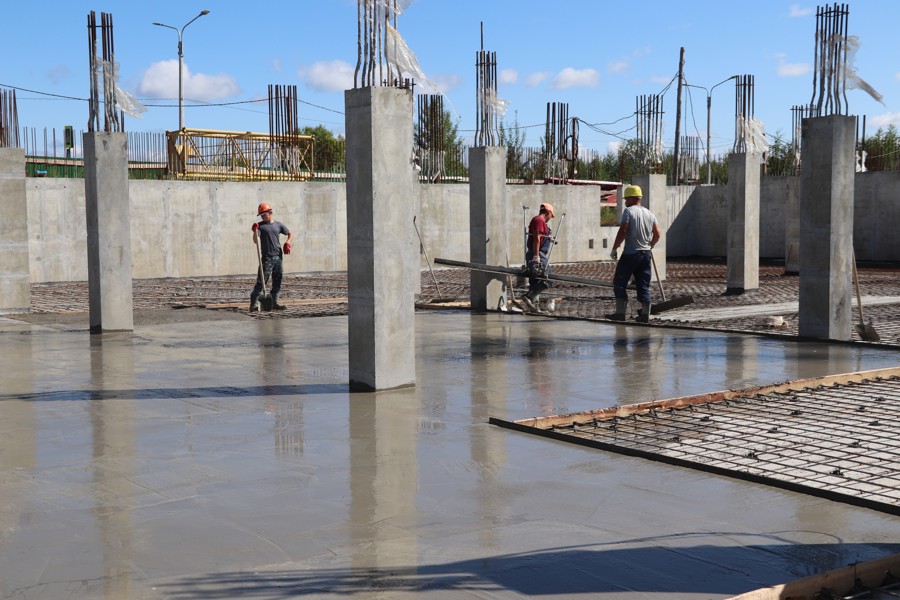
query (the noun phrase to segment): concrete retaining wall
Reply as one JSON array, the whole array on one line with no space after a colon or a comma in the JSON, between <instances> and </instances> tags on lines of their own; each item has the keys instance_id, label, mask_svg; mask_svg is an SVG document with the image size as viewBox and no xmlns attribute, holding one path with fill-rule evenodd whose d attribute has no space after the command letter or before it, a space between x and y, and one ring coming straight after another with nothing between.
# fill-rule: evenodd
<instances>
[{"instance_id":1,"label":"concrete retaining wall","mask_svg":"<svg viewBox=\"0 0 900 600\"><path fill-rule=\"evenodd\" d=\"M131 197L133 278L253 275L257 267L250 229L259 202L272 203L277 217L295 232L295 252L285 260L287 273L346 271L346 193L342 183L286 182L237 183L132 180L128 183ZM26 178L26 193L31 282L87 281L84 181L79 179ZM523 251L522 205L528 206L527 219L534 215L543 201L553 203L558 217L551 224L557 232L561 213L567 213L552 258L555 263L607 259L616 228L600 226L599 189L588 186L509 186L507 191L510 219L509 264L521 264ZM725 187L721 186L668 187L668 218L667 249L670 256L725 257L727 240ZM894 229L900 220L900 172L856 174L855 240L858 260L900 261L900 238ZM462 260L468 259L468 186L456 184L419 185L416 221L430 259L441 257ZM760 256L773 258L784 257L788 195L800 189L797 177L763 177L761 181Z\"/></svg>"}]
</instances>

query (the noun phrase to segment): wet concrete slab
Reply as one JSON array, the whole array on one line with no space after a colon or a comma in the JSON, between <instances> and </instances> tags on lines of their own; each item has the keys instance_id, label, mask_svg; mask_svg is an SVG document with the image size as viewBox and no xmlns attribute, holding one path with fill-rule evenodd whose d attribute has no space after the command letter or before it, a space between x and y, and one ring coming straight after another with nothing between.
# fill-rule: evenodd
<instances>
[{"instance_id":1,"label":"wet concrete slab","mask_svg":"<svg viewBox=\"0 0 900 600\"><path fill-rule=\"evenodd\" d=\"M515 420L830 374L897 366L900 353L889 349L507 315L430 311L417 314L417 388L376 394L349 394L347 383L347 317L182 323L139 327L135 332L92 336L79 327L26 325L12 319L0 319L0 598L524 598L725 598L753 589L900 551L900 520L893 516L756 484L518 434L487 424L489 416Z\"/></svg>"}]
</instances>

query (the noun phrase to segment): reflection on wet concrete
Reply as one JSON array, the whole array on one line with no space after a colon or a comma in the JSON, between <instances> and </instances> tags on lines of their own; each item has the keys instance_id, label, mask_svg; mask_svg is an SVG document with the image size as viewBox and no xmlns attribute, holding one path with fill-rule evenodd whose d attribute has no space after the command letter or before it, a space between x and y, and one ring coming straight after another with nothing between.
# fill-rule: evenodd
<instances>
[{"instance_id":1,"label":"reflection on wet concrete","mask_svg":"<svg viewBox=\"0 0 900 600\"><path fill-rule=\"evenodd\" d=\"M102 556L102 576L99 581L103 598L128 598L134 595L131 584L133 563L132 556L133 533L131 519L131 507L135 505L134 489L136 444L132 401L123 399L115 401L90 401L88 409L90 417L92 449L90 462L92 470L91 489L94 502L92 512L96 520ZM134 365L133 348L127 334L91 335L89 339L92 388L101 389L121 387L134 389Z\"/></svg>"},{"instance_id":2,"label":"reflection on wet concrete","mask_svg":"<svg viewBox=\"0 0 900 600\"><path fill-rule=\"evenodd\" d=\"M407 389L374 394L353 394L349 400L350 465L349 470L350 500L348 518L352 547L352 569L368 572L399 567L413 571L417 553L417 536L414 532L419 520L415 499L418 485L417 442L417 399L414 390Z\"/></svg>"},{"instance_id":3,"label":"reflection on wet concrete","mask_svg":"<svg viewBox=\"0 0 900 600\"><path fill-rule=\"evenodd\" d=\"M178 324L143 328L128 337L36 328L16 331L0 322L0 491L0 598L340 598L525 598L720 598L796 576L897 551L898 522L891 517L806 496L514 434L486 424L489 416L516 419L897 364L898 354L869 348L523 317L435 312L417 315L417 388L376 394L349 394L345 317Z\"/></svg>"}]
</instances>

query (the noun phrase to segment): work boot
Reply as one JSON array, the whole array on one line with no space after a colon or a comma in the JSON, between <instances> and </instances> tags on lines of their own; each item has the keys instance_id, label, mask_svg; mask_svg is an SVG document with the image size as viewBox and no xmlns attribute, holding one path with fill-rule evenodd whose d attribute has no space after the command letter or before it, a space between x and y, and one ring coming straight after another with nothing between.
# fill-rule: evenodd
<instances>
[{"instance_id":1,"label":"work boot","mask_svg":"<svg viewBox=\"0 0 900 600\"><path fill-rule=\"evenodd\" d=\"M277 295L273 295L272 298L272 308L275 310L285 310L287 306L280 304L279 304Z\"/></svg>"},{"instance_id":2,"label":"work boot","mask_svg":"<svg viewBox=\"0 0 900 600\"><path fill-rule=\"evenodd\" d=\"M615 312L610 314L606 314L605 318L610 320L623 321L626 319L627 311L627 306L628 302L627 299L622 299L616 298L616 305Z\"/></svg>"},{"instance_id":3,"label":"work boot","mask_svg":"<svg viewBox=\"0 0 900 600\"><path fill-rule=\"evenodd\" d=\"M536 305L536 302L528 294L522 295L522 300L526 307L530 312L540 312Z\"/></svg>"},{"instance_id":4,"label":"work boot","mask_svg":"<svg viewBox=\"0 0 900 600\"><path fill-rule=\"evenodd\" d=\"M651 309L651 302L641 302L641 308L636 319L638 322L647 323L650 321Z\"/></svg>"},{"instance_id":5,"label":"work boot","mask_svg":"<svg viewBox=\"0 0 900 600\"><path fill-rule=\"evenodd\" d=\"M259 312L260 308L259 302L257 297L252 297L250 303L249 311L252 312Z\"/></svg>"}]
</instances>

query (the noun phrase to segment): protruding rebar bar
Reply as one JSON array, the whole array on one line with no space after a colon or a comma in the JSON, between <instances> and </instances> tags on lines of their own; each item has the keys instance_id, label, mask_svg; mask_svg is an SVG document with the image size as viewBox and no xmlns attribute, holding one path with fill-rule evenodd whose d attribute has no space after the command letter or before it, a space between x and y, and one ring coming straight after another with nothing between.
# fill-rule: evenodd
<instances>
[{"instance_id":1,"label":"protruding rebar bar","mask_svg":"<svg viewBox=\"0 0 900 600\"><path fill-rule=\"evenodd\" d=\"M662 173L663 152L662 146L663 124L662 120L663 110L663 95L646 95L636 97L636 140L637 144L636 163L636 168L647 173Z\"/></svg>"},{"instance_id":2,"label":"protruding rebar bar","mask_svg":"<svg viewBox=\"0 0 900 600\"><path fill-rule=\"evenodd\" d=\"M101 13L100 31L101 55L97 55L97 21L95 12L91 11L88 16L88 34L90 77L90 89L88 131L100 130L101 111L103 116L103 131L110 132L124 131L124 113L117 111L116 91L117 67L115 59L112 14ZM103 99L99 98L102 89Z\"/></svg>"},{"instance_id":3,"label":"protruding rebar bar","mask_svg":"<svg viewBox=\"0 0 900 600\"><path fill-rule=\"evenodd\" d=\"M813 80L813 95L810 102L810 107L819 116L826 116L836 114L848 114L848 103L846 94L848 63L848 37L849 5L836 3L830 7L817 7L816 22Z\"/></svg>"}]
</instances>

